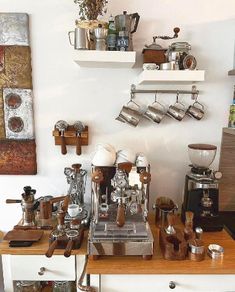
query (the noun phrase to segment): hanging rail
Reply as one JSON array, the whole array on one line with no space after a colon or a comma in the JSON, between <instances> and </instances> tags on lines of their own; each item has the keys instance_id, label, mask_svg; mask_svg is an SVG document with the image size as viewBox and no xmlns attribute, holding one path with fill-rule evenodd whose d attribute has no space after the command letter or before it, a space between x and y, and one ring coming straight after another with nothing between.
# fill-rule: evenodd
<instances>
[{"instance_id":1,"label":"hanging rail","mask_svg":"<svg viewBox=\"0 0 235 292\"><path fill-rule=\"evenodd\" d=\"M133 95L139 93L156 93L177 94L190 94L192 95L192 99L196 99L196 98L199 94L199 89L198 91L195 85L192 86L192 90L165 90L159 89L161 90L143 89L136 89L136 87L133 83L131 86L131 95Z\"/></svg>"}]
</instances>

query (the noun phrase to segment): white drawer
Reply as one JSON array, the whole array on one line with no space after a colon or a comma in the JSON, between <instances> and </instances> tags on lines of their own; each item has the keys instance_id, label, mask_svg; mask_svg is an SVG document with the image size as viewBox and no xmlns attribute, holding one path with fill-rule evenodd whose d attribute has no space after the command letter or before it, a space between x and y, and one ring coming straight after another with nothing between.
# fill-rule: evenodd
<instances>
[{"instance_id":1,"label":"white drawer","mask_svg":"<svg viewBox=\"0 0 235 292\"><path fill-rule=\"evenodd\" d=\"M12 255L10 258L10 263L12 275L12 280L38 280L42 281L51 280L66 280L75 281L75 256L71 256L68 258L58 255L54 255L50 258L48 258L44 255ZM45 269L43 275L39 275L38 273L43 266Z\"/></svg>"},{"instance_id":2,"label":"white drawer","mask_svg":"<svg viewBox=\"0 0 235 292\"><path fill-rule=\"evenodd\" d=\"M234 275L101 275L101 283L99 292L134 292L138 291L159 292L173 291L180 292L200 291L209 292L235 292L235 279ZM175 283L175 288L170 289L169 284L171 281Z\"/></svg>"}]
</instances>

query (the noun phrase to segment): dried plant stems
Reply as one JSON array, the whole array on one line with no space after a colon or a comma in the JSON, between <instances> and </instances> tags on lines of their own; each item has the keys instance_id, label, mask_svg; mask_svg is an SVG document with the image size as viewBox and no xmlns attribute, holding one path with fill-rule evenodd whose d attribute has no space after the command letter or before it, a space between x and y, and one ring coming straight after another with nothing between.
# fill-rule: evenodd
<instances>
[{"instance_id":1,"label":"dried plant stems","mask_svg":"<svg viewBox=\"0 0 235 292\"><path fill-rule=\"evenodd\" d=\"M103 13L106 13L106 5L108 1L106 0L74 0L75 3L79 5L79 15L81 20L95 20L97 19L99 15L103 15Z\"/></svg>"}]
</instances>

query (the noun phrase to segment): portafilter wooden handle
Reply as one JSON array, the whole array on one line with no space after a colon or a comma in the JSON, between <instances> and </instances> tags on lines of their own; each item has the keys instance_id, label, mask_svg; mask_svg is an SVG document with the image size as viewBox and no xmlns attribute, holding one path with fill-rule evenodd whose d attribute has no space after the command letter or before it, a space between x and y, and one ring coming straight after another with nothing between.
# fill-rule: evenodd
<instances>
[{"instance_id":1,"label":"portafilter wooden handle","mask_svg":"<svg viewBox=\"0 0 235 292\"><path fill-rule=\"evenodd\" d=\"M8 204L15 203L21 203L21 200L11 199L6 199L6 203Z\"/></svg>"},{"instance_id":2,"label":"portafilter wooden handle","mask_svg":"<svg viewBox=\"0 0 235 292\"><path fill-rule=\"evenodd\" d=\"M77 155L81 155L82 151L81 146L81 138L80 134L77 134L76 145L76 153Z\"/></svg>"},{"instance_id":3,"label":"portafilter wooden handle","mask_svg":"<svg viewBox=\"0 0 235 292\"><path fill-rule=\"evenodd\" d=\"M50 258L53 254L55 249L56 249L58 241L57 240L57 239L53 241L50 245L46 253L45 252L46 257Z\"/></svg>"},{"instance_id":4,"label":"portafilter wooden handle","mask_svg":"<svg viewBox=\"0 0 235 292\"><path fill-rule=\"evenodd\" d=\"M65 140L64 134L62 134L61 137L61 152L63 155L67 154L67 150Z\"/></svg>"},{"instance_id":5,"label":"portafilter wooden handle","mask_svg":"<svg viewBox=\"0 0 235 292\"><path fill-rule=\"evenodd\" d=\"M116 223L118 227L122 227L125 223L125 208L123 204L119 204L118 206L117 213Z\"/></svg>"},{"instance_id":6,"label":"portafilter wooden handle","mask_svg":"<svg viewBox=\"0 0 235 292\"><path fill-rule=\"evenodd\" d=\"M64 252L64 256L66 257L70 257L71 253L74 243L73 239L70 239L68 242Z\"/></svg>"}]
</instances>

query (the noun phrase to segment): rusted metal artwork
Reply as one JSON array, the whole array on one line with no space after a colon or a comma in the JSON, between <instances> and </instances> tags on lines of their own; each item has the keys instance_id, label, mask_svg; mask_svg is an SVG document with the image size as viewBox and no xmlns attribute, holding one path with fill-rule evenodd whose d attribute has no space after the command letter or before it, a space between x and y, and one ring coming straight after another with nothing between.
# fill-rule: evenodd
<instances>
[{"instance_id":1,"label":"rusted metal artwork","mask_svg":"<svg viewBox=\"0 0 235 292\"><path fill-rule=\"evenodd\" d=\"M31 53L29 45L29 34L28 15L24 13L0 13L0 174L24 174L28 175L37 173L35 136L34 131L33 104L32 82Z\"/></svg>"}]
</instances>

